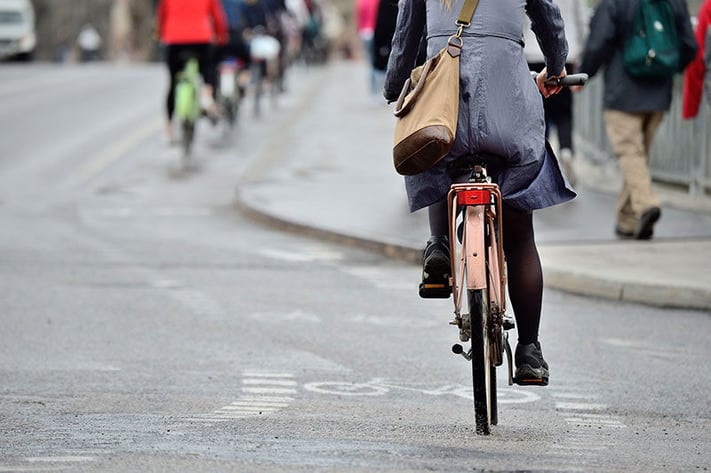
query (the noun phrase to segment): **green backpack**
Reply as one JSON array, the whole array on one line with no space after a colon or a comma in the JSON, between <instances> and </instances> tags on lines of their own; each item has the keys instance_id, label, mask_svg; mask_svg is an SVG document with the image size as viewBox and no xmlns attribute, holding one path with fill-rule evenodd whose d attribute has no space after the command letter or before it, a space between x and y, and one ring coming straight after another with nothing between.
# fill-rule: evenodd
<instances>
[{"instance_id":1,"label":"green backpack","mask_svg":"<svg viewBox=\"0 0 711 473\"><path fill-rule=\"evenodd\" d=\"M639 6L633 17L632 29L633 33L624 45L623 60L627 72L634 77L645 78L652 78L669 77L679 72L680 62L680 43L676 27L674 11L668 0L639 0Z\"/></svg>"}]
</instances>

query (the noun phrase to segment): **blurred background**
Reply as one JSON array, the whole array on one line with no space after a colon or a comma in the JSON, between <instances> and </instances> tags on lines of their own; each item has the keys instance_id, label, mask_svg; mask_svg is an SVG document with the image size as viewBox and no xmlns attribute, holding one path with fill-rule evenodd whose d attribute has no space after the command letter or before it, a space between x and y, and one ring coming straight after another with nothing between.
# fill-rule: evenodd
<instances>
[{"instance_id":1,"label":"blurred background","mask_svg":"<svg viewBox=\"0 0 711 473\"><path fill-rule=\"evenodd\" d=\"M159 52L153 37L153 21L157 0L0 0L0 58L13 60L70 61L77 62L82 59L78 44L81 32L90 43L92 35L98 42L96 55L91 59L143 61L157 60ZM327 12L327 31L340 49L347 54L356 40L354 34L343 26L352 22L354 2L347 0L323 0L322 4ZM21 35L31 34L25 31L18 33L18 25L24 23L32 26L36 40L24 39L28 44L28 49L16 54L10 47L10 42L22 40ZM33 7L34 15L27 16L27 3ZM13 28L14 39L3 31ZM91 34L86 33L86 28L93 30Z\"/></svg>"},{"instance_id":2,"label":"blurred background","mask_svg":"<svg viewBox=\"0 0 711 473\"><path fill-rule=\"evenodd\" d=\"M128 59L138 61L152 60L156 59L155 43L152 38L153 18L157 0L1 0L0 5L4 8L12 4L31 3L35 12L36 47L30 57L40 60L63 61L80 60L80 55L76 47L77 38L85 25L93 26L101 39L98 58L106 60ZM347 25L352 25L354 2L350 0L328 0L340 17L340 22ZM353 28L347 28L337 32L341 40L350 43L347 47L351 47L356 41L351 32ZM702 0L688 0L689 11L694 16L698 10ZM15 21L11 14L3 13L0 17L0 29L4 23ZM0 51L5 46L0 37ZM592 8L596 2L591 0L588 2Z\"/></svg>"},{"instance_id":3,"label":"blurred background","mask_svg":"<svg viewBox=\"0 0 711 473\"><path fill-rule=\"evenodd\" d=\"M38 61L60 63L78 63L90 61L135 62L161 61L161 49L153 34L154 16L157 0L0 0L0 61ZM679 74L676 81L672 106L657 134L651 156L650 168L655 180L686 188L690 194L707 194L711 185L711 121L707 107L696 120L681 120L681 113L683 76ZM608 174L614 175L616 163L603 126L601 102L603 91L601 78L596 76L574 102L575 136L578 152L592 162L609 168ZM323 34L327 42L327 58L366 60L367 55L359 39L354 12L357 2L353 0L318 0L324 16ZM686 0L694 27L701 0ZM587 3L592 12L597 0L588 0Z\"/></svg>"}]
</instances>

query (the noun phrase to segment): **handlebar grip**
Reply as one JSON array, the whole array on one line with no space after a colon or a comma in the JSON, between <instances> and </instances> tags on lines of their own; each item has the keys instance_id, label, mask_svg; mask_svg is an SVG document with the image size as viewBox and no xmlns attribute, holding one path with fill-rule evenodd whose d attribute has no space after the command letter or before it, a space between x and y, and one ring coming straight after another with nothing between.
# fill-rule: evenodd
<instances>
[{"instance_id":1,"label":"handlebar grip","mask_svg":"<svg viewBox=\"0 0 711 473\"><path fill-rule=\"evenodd\" d=\"M580 86L585 85L589 77L588 74L582 73L577 73L568 75L562 78L554 78L546 80L545 83L548 85L573 86Z\"/></svg>"}]
</instances>

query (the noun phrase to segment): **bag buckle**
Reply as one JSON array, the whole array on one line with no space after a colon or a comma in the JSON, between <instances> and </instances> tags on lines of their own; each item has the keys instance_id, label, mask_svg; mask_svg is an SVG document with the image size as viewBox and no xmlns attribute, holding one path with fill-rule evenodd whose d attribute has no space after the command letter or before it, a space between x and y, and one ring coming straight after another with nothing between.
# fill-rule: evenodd
<instances>
[{"instance_id":1,"label":"bag buckle","mask_svg":"<svg viewBox=\"0 0 711 473\"><path fill-rule=\"evenodd\" d=\"M453 46L457 48L461 49L463 45L463 38L462 40L460 33L453 35L448 38L448 46Z\"/></svg>"},{"instance_id":2,"label":"bag buckle","mask_svg":"<svg viewBox=\"0 0 711 473\"><path fill-rule=\"evenodd\" d=\"M464 28L469 28L471 24L471 22L457 21L454 23L458 26L457 33L454 35L459 38L460 38L463 33Z\"/></svg>"},{"instance_id":3,"label":"bag buckle","mask_svg":"<svg viewBox=\"0 0 711 473\"><path fill-rule=\"evenodd\" d=\"M463 45L462 35L464 29L469 27L471 24L470 22L456 21L455 23L457 26L457 32L453 35L448 38L448 45L457 47L461 49Z\"/></svg>"}]
</instances>

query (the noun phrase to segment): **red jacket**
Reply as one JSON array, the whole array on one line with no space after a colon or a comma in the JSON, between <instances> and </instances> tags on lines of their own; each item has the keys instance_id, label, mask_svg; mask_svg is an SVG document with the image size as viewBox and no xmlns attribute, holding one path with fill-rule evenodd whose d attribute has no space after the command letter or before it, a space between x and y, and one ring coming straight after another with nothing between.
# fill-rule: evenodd
<instances>
[{"instance_id":1,"label":"red jacket","mask_svg":"<svg viewBox=\"0 0 711 473\"><path fill-rule=\"evenodd\" d=\"M157 29L162 43L167 44L196 43L225 43L228 36L228 27L225 13L220 0L160 0L156 14Z\"/></svg>"},{"instance_id":2,"label":"red jacket","mask_svg":"<svg viewBox=\"0 0 711 473\"><path fill-rule=\"evenodd\" d=\"M688 119L696 117L699 111L703 89L704 75L711 74L711 71L705 71L704 58L705 39L708 28L711 27L711 0L706 0L701 5L698 16L698 23L695 35L699 48L697 54L686 70L684 80L684 87L682 117Z\"/></svg>"}]
</instances>

